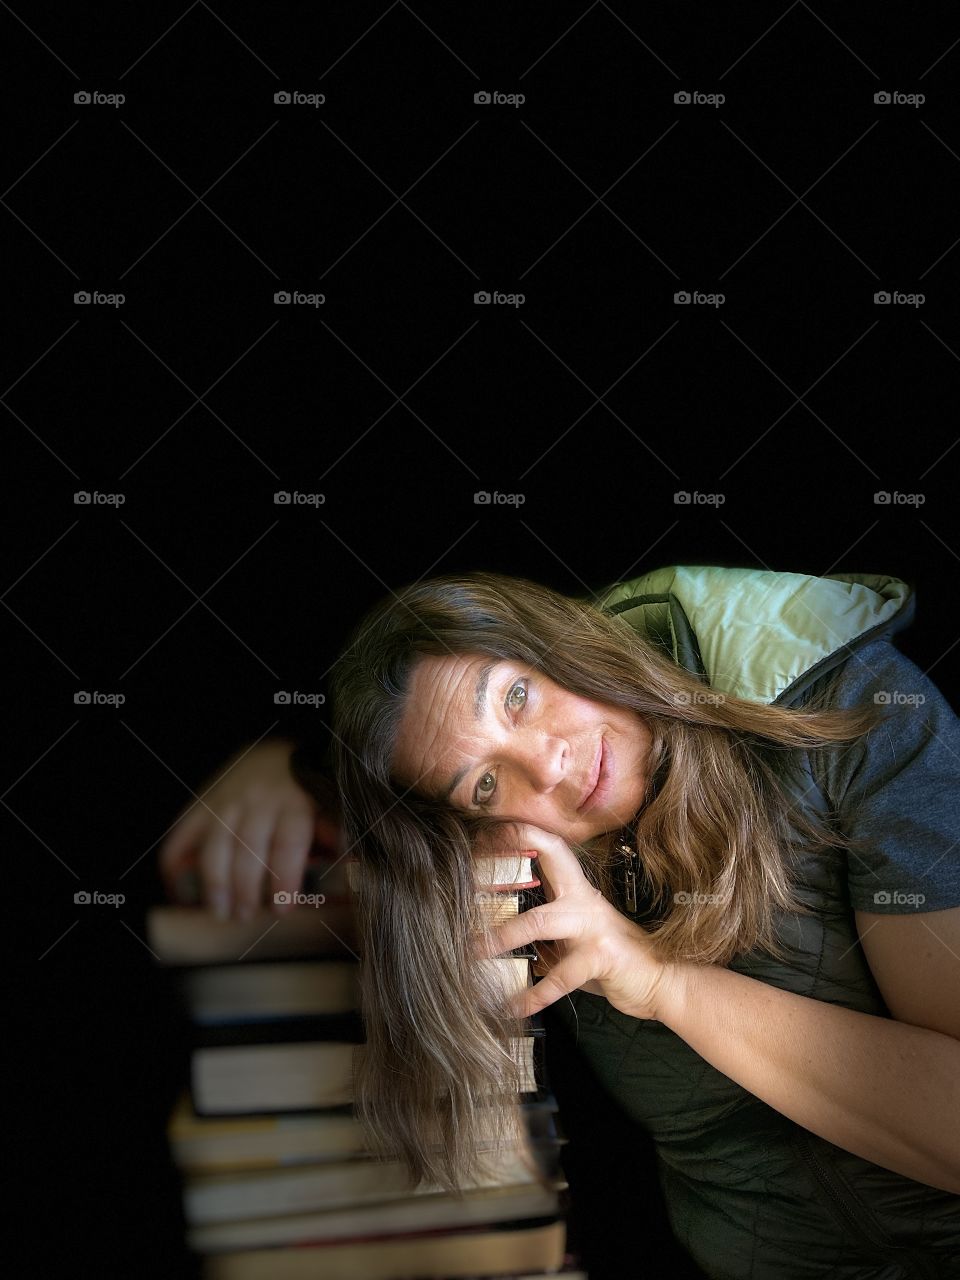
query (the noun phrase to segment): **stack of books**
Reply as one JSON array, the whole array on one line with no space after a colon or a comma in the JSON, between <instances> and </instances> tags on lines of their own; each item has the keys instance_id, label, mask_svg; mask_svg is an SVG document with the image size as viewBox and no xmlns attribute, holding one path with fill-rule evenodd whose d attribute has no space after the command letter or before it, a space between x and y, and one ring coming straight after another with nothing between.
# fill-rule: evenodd
<instances>
[{"instance_id":1,"label":"stack of books","mask_svg":"<svg viewBox=\"0 0 960 1280\"><path fill-rule=\"evenodd\" d=\"M169 1120L168 1141L181 1174L189 1246L203 1258L204 1280L277 1280L322 1276L324 1280L555 1275L570 1262L560 1194L568 1188L560 1172L555 1099L543 1082L540 1027L530 1020L529 1033L513 1042L525 1076L519 1103L525 1123L523 1149L506 1148L483 1177L466 1185L460 1198L427 1183L410 1192L403 1167L373 1158L351 1102L355 1056L364 1052L354 920L355 864L323 849L310 856L302 893L325 898L322 905L295 905L282 917L265 909L249 921L219 920L199 906L153 908L148 917L149 945L175 981L191 1031L190 1077ZM527 858L487 859L478 879L488 886L481 899L488 928L516 914L538 882ZM532 948L481 962L494 966L506 992L530 985Z\"/></svg>"}]
</instances>

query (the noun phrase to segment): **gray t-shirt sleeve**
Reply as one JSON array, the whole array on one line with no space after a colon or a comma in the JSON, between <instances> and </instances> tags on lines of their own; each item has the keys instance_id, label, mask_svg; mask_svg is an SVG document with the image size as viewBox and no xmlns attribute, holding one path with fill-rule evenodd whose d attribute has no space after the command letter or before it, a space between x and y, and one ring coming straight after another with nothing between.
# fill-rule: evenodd
<instances>
[{"instance_id":1,"label":"gray t-shirt sleeve","mask_svg":"<svg viewBox=\"0 0 960 1280\"><path fill-rule=\"evenodd\" d=\"M879 701L885 706L886 720L858 742L811 753L815 776L837 814L840 829L864 843L846 853L849 896L854 909L881 914L927 912L960 906L960 719L932 680L887 638L866 643L823 681L816 695L803 703L844 707Z\"/></svg>"}]
</instances>

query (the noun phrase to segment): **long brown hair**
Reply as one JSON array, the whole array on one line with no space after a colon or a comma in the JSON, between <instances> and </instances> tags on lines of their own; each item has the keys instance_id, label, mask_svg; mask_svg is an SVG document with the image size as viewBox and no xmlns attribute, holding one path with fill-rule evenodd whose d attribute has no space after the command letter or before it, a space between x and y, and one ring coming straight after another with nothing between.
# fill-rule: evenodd
<instances>
[{"instance_id":1,"label":"long brown hair","mask_svg":"<svg viewBox=\"0 0 960 1280\"><path fill-rule=\"evenodd\" d=\"M475 957L472 941L482 926L473 859L492 829L505 830L497 817L460 813L396 782L391 765L412 669L421 655L482 655L526 664L576 695L636 711L652 733L648 794L630 826L649 891L664 909L649 931L659 958L721 964L756 947L778 957L777 913L809 913L792 890L790 856L808 841L834 848L851 844L828 819L821 822L792 807L780 773L788 753L853 741L873 728L884 713L872 704L846 711L790 709L717 694L624 622L595 605L525 579L485 571L421 581L385 598L356 626L336 664L333 683L335 771L346 846L359 863L358 934L362 950L360 983L366 1042L355 1067L355 1106L378 1155L404 1161L414 1186L426 1180L454 1191L485 1168L483 1154L519 1137L519 1071L511 1045L525 1025L505 1012L487 966ZM590 881L610 896L613 832L573 847Z\"/></svg>"}]
</instances>

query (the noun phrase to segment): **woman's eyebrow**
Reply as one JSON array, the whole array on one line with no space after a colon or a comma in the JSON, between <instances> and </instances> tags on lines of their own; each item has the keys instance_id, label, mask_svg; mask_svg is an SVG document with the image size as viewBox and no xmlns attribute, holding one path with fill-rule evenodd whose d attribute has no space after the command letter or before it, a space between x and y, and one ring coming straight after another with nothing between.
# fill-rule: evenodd
<instances>
[{"instance_id":1,"label":"woman's eyebrow","mask_svg":"<svg viewBox=\"0 0 960 1280\"><path fill-rule=\"evenodd\" d=\"M487 690L490 674L499 663L499 658L484 663L479 672L475 687L474 704L474 716L476 721L481 721L485 715ZM470 766L466 766L455 774L439 797L440 802L444 804L448 803L453 793L469 771Z\"/></svg>"}]
</instances>

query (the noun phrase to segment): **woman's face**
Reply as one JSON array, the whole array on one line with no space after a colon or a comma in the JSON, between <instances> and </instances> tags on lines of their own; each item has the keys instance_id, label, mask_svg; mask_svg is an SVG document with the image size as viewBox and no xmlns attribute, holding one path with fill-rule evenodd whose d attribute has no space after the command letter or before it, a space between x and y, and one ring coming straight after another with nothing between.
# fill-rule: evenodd
<instances>
[{"instance_id":1,"label":"woman's face","mask_svg":"<svg viewBox=\"0 0 960 1280\"><path fill-rule=\"evenodd\" d=\"M643 803L647 785L650 732L634 711L587 699L565 691L538 670L513 661L472 655L430 656L421 656L414 666L392 765L396 781L458 810L528 823L578 842L629 823Z\"/></svg>"}]
</instances>

